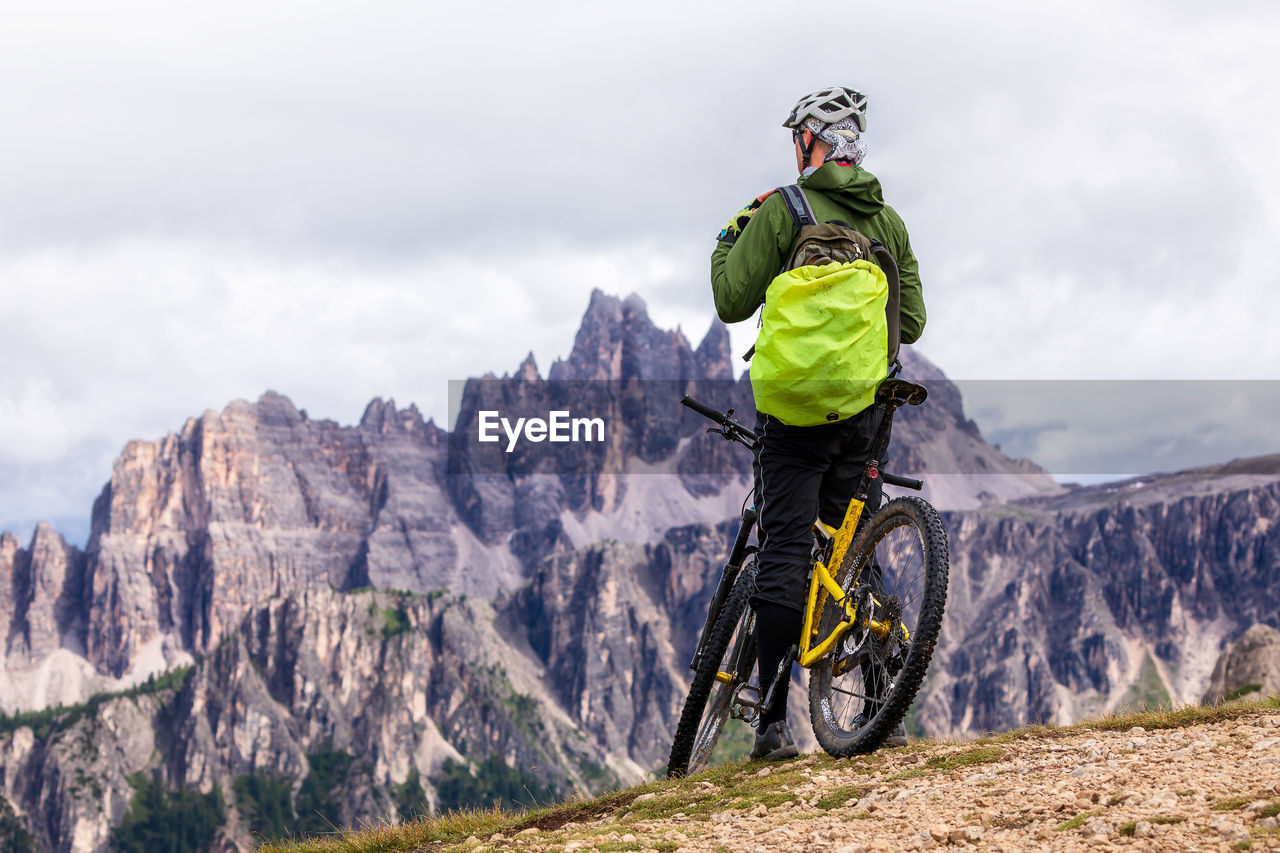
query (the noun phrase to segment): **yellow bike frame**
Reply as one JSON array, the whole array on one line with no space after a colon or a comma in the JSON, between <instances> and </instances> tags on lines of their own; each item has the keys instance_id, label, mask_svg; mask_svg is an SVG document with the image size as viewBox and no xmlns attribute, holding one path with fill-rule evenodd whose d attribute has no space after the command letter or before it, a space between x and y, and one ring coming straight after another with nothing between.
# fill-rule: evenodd
<instances>
[{"instance_id":1,"label":"yellow bike frame","mask_svg":"<svg viewBox=\"0 0 1280 853\"><path fill-rule=\"evenodd\" d=\"M827 654L831 649L856 622L857 613L855 604L847 599L828 567L820 560L813 565L804 624L799 653L799 663L806 668L810 668ZM854 498L850 502L840 528L834 531L820 521L815 522L815 530L821 538L833 540L830 564L838 568L843 562L864 508L864 502ZM814 645L819 628L817 623L828 594L837 605L843 605L845 615L828 636ZM890 632L890 625L870 619L867 624L868 629L882 639Z\"/></svg>"}]
</instances>

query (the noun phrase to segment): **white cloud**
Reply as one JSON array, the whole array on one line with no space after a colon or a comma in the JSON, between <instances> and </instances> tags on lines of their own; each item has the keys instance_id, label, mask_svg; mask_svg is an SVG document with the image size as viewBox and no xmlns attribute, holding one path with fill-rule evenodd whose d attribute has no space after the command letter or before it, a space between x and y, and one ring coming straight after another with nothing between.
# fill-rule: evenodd
<instances>
[{"instance_id":1,"label":"white cloud","mask_svg":"<svg viewBox=\"0 0 1280 853\"><path fill-rule=\"evenodd\" d=\"M1098 12L1058 0L1033 5L994 1L917 7L830 3L805 19L777 4L604 6L285 3L186 7L155 3L47 3L8 10L0 36L0 108L9 119L0 141L0 278L9 319L0 349L0 527L88 504L116 450L129 438L158 436L201 410L274 387L317 416L353 421L371 396L393 396L443 418L447 378L512 369L531 348L543 369L568 350L591 288L642 293L659 323L681 325L696 344L712 315L706 274L713 233L744 200L794 178L782 116L802 91L846 81L871 93L869 165L907 221L921 266L931 321L920 347L952 375L969 378L1080 377L1274 378L1280 350L1269 324L1278 306L1273 246L1280 217L1280 6L1260 0L1205 12L1200 4L1130 0ZM733 328L735 353L749 346L754 326Z\"/></svg>"}]
</instances>

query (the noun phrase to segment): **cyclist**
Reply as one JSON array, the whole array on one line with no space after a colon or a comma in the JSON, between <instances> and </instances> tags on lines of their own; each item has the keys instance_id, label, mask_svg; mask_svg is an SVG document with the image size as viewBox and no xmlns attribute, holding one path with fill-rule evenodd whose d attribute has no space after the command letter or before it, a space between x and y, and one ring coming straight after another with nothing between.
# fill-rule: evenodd
<instances>
[{"instance_id":1,"label":"cyclist","mask_svg":"<svg viewBox=\"0 0 1280 853\"><path fill-rule=\"evenodd\" d=\"M867 460L878 423L874 407L843 420L814 426L790 426L766 414L757 414L756 430L761 440L754 464L761 540L758 556L757 591L751 600L757 612L756 631L762 695L801 633L807 576L813 545L812 526L815 516L833 528L838 527ZM784 123L792 132L800 185L818 221L841 220L888 247L900 270L900 342L910 344L919 338L926 319L917 265L902 218L884 202L879 180L860 166L865 154L866 96L847 87L830 87L802 96ZM736 215L720 234L711 261L712 290L718 315L727 324L748 319L763 304L768 286L784 265L798 231L780 192L763 194ZM785 717L790 671L776 685L772 706L762 711L751 756L768 760L788 759L798 752ZM876 479L864 510L868 515L880 506L880 482ZM900 725L886 744L905 745L905 733Z\"/></svg>"}]
</instances>

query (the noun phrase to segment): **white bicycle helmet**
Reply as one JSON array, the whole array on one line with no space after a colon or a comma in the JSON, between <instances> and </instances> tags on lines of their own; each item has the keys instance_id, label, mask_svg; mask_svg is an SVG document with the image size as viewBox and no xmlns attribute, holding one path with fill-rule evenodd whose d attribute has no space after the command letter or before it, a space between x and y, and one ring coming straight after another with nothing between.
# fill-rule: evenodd
<instances>
[{"instance_id":1,"label":"white bicycle helmet","mask_svg":"<svg viewBox=\"0 0 1280 853\"><path fill-rule=\"evenodd\" d=\"M799 128L806 118L812 117L827 125L848 117L853 117L860 132L866 132L866 116L867 96L852 88L837 86L818 90L803 97L797 103L782 126L795 130Z\"/></svg>"}]
</instances>

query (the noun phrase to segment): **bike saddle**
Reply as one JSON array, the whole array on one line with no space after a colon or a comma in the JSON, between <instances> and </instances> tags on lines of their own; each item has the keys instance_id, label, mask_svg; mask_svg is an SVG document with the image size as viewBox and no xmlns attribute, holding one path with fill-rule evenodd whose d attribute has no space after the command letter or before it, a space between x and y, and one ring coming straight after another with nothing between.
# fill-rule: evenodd
<instances>
[{"instance_id":1,"label":"bike saddle","mask_svg":"<svg viewBox=\"0 0 1280 853\"><path fill-rule=\"evenodd\" d=\"M904 404L919 405L924 402L927 396L927 391L923 386L898 378L890 378L881 382L876 393L876 401L884 403L892 402L896 407Z\"/></svg>"}]
</instances>

